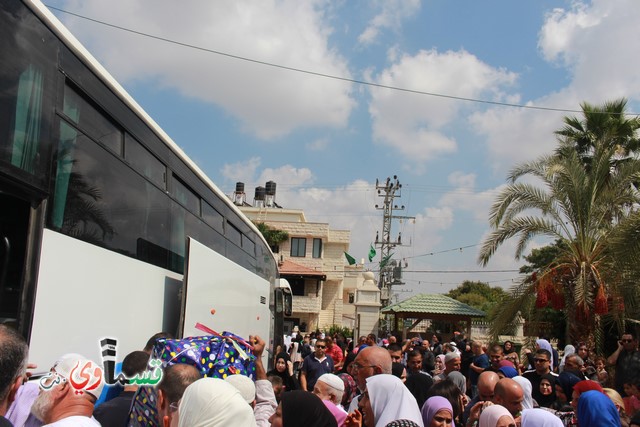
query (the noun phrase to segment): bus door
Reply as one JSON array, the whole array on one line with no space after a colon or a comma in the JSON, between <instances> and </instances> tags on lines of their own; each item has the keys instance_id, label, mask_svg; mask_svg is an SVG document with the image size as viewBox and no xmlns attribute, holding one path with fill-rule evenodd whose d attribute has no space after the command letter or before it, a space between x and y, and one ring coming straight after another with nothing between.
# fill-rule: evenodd
<instances>
[{"instance_id":1,"label":"bus door","mask_svg":"<svg viewBox=\"0 0 640 427\"><path fill-rule=\"evenodd\" d=\"M196 323L201 323L218 332L228 331L247 339L252 335L258 335L269 344L271 338L272 328L270 307L271 295L271 287L268 281L203 245L192 238L188 238L185 262L184 289L185 295L181 317L183 336L203 335L203 332L195 328Z\"/></svg>"},{"instance_id":2,"label":"bus door","mask_svg":"<svg viewBox=\"0 0 640 427\"><path fill-rule=\"evenodd\" d=\"M18 328L24 336L28 338L31 312L32 291L35 281L35 259L38 250L34 250L39 240L39 232L30 232L30 227L34 227L39 221L34 220L41 211L39 204L16 197L3 186L0 186L0 238L0 323L6 323Z\"/></svg>"}]
</instances>

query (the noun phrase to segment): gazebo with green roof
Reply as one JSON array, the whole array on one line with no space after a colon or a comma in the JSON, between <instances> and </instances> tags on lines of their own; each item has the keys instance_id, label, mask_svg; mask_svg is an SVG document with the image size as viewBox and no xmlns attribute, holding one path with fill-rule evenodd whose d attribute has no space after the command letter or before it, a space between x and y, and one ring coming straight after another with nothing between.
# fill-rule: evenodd
<instances>
[{"instance_id":1,"label":"gazebo with green roof","mask_svg":"<svg viewBox=\"0 0 640 427\"><path fill-rule=\"evenodd\" d=\"M408 299L388 306L381 310L381 314L390 314L395 316L396 320L403 319L415 319L415 322L408 328L403 327L403 340L406 339L407 332L414 328L419 322L425 319L445 321L453 323L466 322L467 326L467 337L470 338L471 324L472 318L477 318L484 317L486 313L454 299L441 294L419 294Z\"/></svg>"}]
</instances>

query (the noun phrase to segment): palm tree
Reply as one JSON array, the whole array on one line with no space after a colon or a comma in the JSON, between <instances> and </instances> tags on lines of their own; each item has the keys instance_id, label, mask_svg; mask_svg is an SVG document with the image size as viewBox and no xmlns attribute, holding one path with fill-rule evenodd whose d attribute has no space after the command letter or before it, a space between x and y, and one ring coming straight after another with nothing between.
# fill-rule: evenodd
<instances>
[{"instance_id":1,"label":"palm tree","mask_svg":"<svg viewBox=\"0 0 640 427\"><path fill-rule=\"evenodd\" d=\"M610 147L616 148L616 156L624 158L637 151L640 147L640 140L637 133L640 128L640 116L630 117L626 115L626 108L627 100L623 98L605 103L601 106L595 106L583 101L581 105L584 118L570 117L564 117L565 127L555 132L559 140L573 145L587 163L596 146L604 144Z\"/></svg>"},{"instance_id":2,"label":"palm tree","mask_svg":"<svg viewBox=\"0 0 640 427\"><path fill-rule=\"evenodd\" d=\"M531 306L534 298L537 308L545 307L551 300L556 307L564 306L568 324L568 337L572 342L583 341L601 343L601 329L602 314L620 320L624 315L624 294L635 289L627 286L629 274L614 268L630 257L623 252L617 252L613 242L631 238L634 228L626 229L628 221L637 216L640 194L634 185L640 177L640 161L634 157L628 157L612 166L612 159L619 158L619 145L594 139L590 148L584 152L571 138L561 142L556 152L516 167L508 175L509 184L498 196L490 211L490 224L493 230L483 243L478 262L485 266L501 244L514 237L518 238L515 256L519 260L534 237L545 236L560 242L558 255L549 265L527 277L498 308L493 329L499 330L509 324L523 307ZM542 186L521 180L532 176L540 181ZM589 160L585 164L585 152ZM629 268L636 267L626 263Z\"/></svg>"}]
</instances>

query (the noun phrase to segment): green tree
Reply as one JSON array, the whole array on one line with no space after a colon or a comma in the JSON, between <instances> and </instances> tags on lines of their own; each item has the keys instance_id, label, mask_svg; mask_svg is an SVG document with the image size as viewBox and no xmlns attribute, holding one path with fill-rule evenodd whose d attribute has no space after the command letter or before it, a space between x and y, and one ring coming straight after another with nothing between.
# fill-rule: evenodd
<instances>
[{"instance_id":1,"label":"green tree","mask_svg":"<svg viewBox=\"0 0 640 427\"><path fill-rule=\"evenodd\" d=\"M619 269L622 264L629 269L638 268L629 261L629 254L619 248L615 250L613 243L635 238L636 229L626 223L636 217L640 196L635 186L640 176L640 163L635 156L629 156L619 149L624 141L614 129L595 132L589 141L590 147L584 151L577 137L590 133L589 123L586 118L582 121L565 119L575 127L580 123L586 123L581 132L573 136L563 128L558 148L554 153L515 167L508 176L509 184L499 195L491 208L489 221L493 230L483 243L479 256L479 264L486 265L500 245L511 238L518 237L515 256L519 260L534 237L546 237L556 240L558 252L547 265L531 273L500 305L494 326L497 330L513 322L522 309L530 306L534 298L538 309L549 305L562 306L569 322L568 337L573 342L579 341L602 342L602 315L621 324L625 309L624 302L628 292L635 292L628 282L633 272ZM535 178L540 184L523 182L525 178ZM585 117L590 115L590 111L585 111Z\"/></svg>"},{"instance_id":2,"label":"green tree","mask_svg":"<svg viewBox=\"0 0 640 427\"><path fill-rule=\"evenodd\" d=\"M274 228L269 226L263 222L254 223L265 239L273 252L275 253L279 252L279 245L289 239L289 235L286 231L280 230Z\"/></svg>"},{"instance_id":3,"label":"green tree","mask_svg":"<svg viewBox=\"0 0 640 427\"><path fill-rule=\"evenodd\" d=\"M502 288L498 287L492 287L486 283L478 281L471 281L465 280L462 284L448 292L446 296L457 300L477 309L484 311L490 318L495 305L504 298L506 294Z\"/></svg>"}]
</instances>

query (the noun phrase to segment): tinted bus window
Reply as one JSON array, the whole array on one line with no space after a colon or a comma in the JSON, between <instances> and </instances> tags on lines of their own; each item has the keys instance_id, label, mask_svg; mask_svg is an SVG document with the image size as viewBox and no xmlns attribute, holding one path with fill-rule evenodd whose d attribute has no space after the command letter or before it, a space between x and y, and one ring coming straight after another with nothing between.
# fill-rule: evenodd
<instances>
[{"instance_id":1,"label":"tinted bus window","mask_svg":"<svg viewBox=\"0 0 640 427\"><path fill-rule=\"evenodd\" d=\"M176 199L179 202L188 209L195 214L200 215L200 199L197 194L196 194L184 184L176 177L174 176L171 193Z\"/></svg>"},{"instance_id":2,"label":"tinted bus window","mask_svg":"<svg viewBox=\"0 0 640 427\"><path fill-rule=\"evenodd\" d=\"M233 225L229 222L227 222L227 226L225 232L225 234L228 240L238 247L241 247L242 243L242 235L240 231Z\"/></svg>"},{"instance_id":3,"label":"tinted bus window","mask_svg":"<svg viewBox=\"0 0 640 427\"><path fill-rule=\"evenodd\" d=\"M75 90L70 85L65 86L63 113L70 119L86 134L104 145L120 156L122 155L123 133L109 118L90 103Z\"/></svg>"},{"instance_id":4,"label":"tinted bus window","mask_svg":"<svg viewBox=\"0 0 640 427\"><path fill-rule=\"evenodd\" d=\"M242 238L242 248L248 253L252 255L255 255L255 243L245 235L243 235Z\"/></svg>"},{"instance_id":5,"label":"tinted bus window","mask_svg":"<svg viewBox=\"0 0 640 427\"><path fill-rule=\"evenodd\" d=\"M53 200L50 206L49 222L52 228L74 237L108 248L123 254L156 263L166 268L170 251L170 200L165 193L147 181L113 154L65 122L61 120L59 148Z\"/></svg>"},{"instance_id":6,"label":"tinted bus window","mask_svg":"<svg viewBox=\"0 0 640 427\"><path fill-rule=\"evenodd\" d=\"M134 168L136 170L163 189L166 188L165 180L166 176L166 166L161 162L137 141L134 138L127 134L125 137L125 158Z\"/></svg>"},{"instance_id":7,"label":"tinted bus window","mask_svg":"<svg viewBox=\"0 0 640 427\"><path fill-rule=\"evenodd\" d=\"M220 233L224 233L224 217L215 209L203 200L201 205L202 209L202 217L204 221Z\"/></svg>"},{"instance_id":8,"label":"tinted bus window","mask_svg":"<svg viewBox=\"0 0 640 427\"><path fill-rule=\"evenodd\" d=\"M0 72L0 167L10 173L26 173L25 179L38 184L42 189L46 184L52 145L49 131L53 115L58 44L57 39L19 2L3 2L3 24L0 28L0 57L2 61Z\"/></svg>"}]
</instances>

